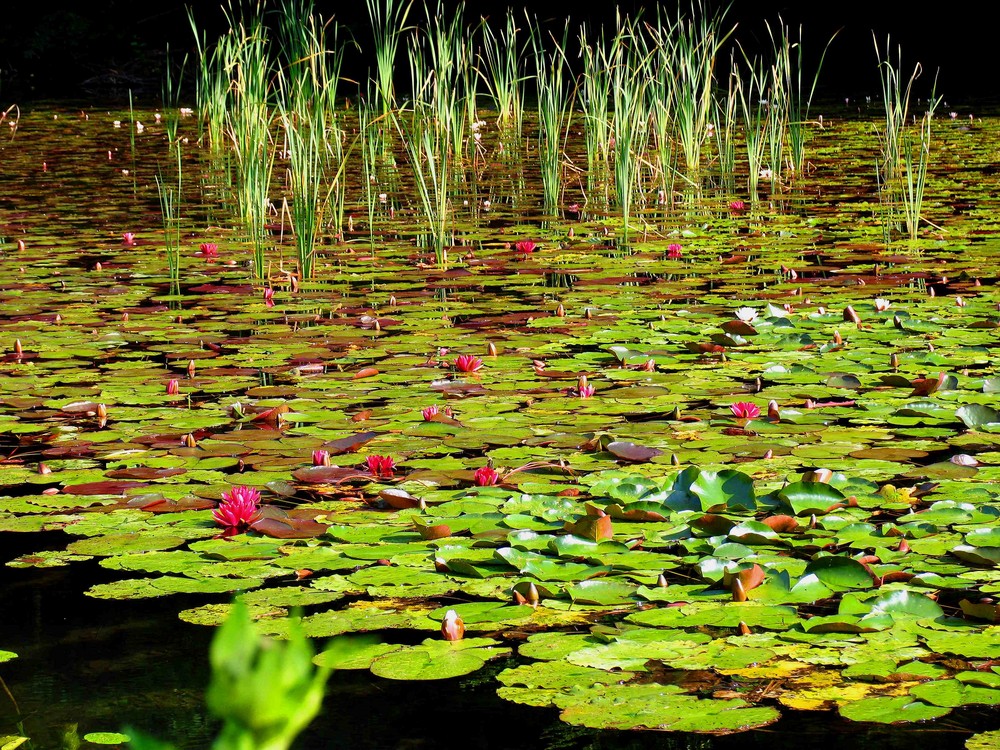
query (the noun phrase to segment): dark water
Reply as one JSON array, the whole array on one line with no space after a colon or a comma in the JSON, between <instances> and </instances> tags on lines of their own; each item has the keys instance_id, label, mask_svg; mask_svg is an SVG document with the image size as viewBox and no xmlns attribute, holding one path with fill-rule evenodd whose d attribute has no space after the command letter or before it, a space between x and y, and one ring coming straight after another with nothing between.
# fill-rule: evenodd
<instances>
[{"instance_id":1,"label":"dark water","mask_svg":"<svg viewBox=\"0 0 1000 750\"><path fill-rule=\"evenodd\" d=\"M82 595L88 585L117 577L94 562L47 570L0 567L0 644L20 656L0 666L0 734L25 734L34 750L74 748L74 738L93 731L117 731L128 725L175 743L178 748L207 748L218 727L203 706L203 691L209 677L207 653L213 630L179 621L175 613L189 604L179 597L133 601L101 601ZM972 730L988 728L996 720L988 709L962 711L930 726L880 729L841 720L831 713L787 713L779 723L768 728L725 737L652 732L608 732L568 726L559 721L556 710L518 706L496 697L493 673L503 668L502 662L471 677L427 683L406 683L380 679L367 672L336 672L330 679L322 713L296 743L297 748L391 749L536 750L780 750L821 745L831 750L863 747L884 750L909 750L914 747L961 748ZM64 544L59 531L46 534L6 535L4 557ZM204 603L204 597L190 597L190 606ZM84 741L80 747L98 747Z\"/></svg>"}]
</instances>

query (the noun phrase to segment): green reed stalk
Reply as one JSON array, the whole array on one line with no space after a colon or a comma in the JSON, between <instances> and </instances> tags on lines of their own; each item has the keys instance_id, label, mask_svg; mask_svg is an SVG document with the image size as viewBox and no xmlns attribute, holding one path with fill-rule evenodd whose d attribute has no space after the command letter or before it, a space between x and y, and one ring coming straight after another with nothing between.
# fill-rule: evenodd
<instances>
[{"instance_id":1,"label":"green reed stalk","mask_svg":"<svg viewBox=\"0 0 1000 750\"><path fill-rule=\"evenodd\" d=\"M713 108L714 68L718 51L733 30L722 33L725 11L710 18L705 17L700 2L691 9L697 16L690 19L679 17L674 28L674 42L672 47L675 56L672 67L676 84L676 105L677 131L688 177L695 185L700 184L701 152L707 137L707 127Z\"/></svg>"},{"instance_id":2,"label":"green reed stalk","mask_svg":"<svg viewBox=\"0 0 1000 750\"><path fill-rule=\"evenodd\" d=\"M734 62L733 68L736 79L735 89L740 105L744 129L744 141L748 164L748 189L751 199L756 199L761 173L764 163L764 155L768 145L767 132L771 113L767 104L769 72L765 64L759 60L747 61L747 69L745 75L740 75Z\"/></svg>"},{"instance_id":3,"label":"green reed stalk","mask_svg":"<svg viewBox=\"0 0 1000 750\"><path fill-rule=\"evenodd\" d=\"M648 143L648 117L646 97L647 82L650 78L648 51L634 21L625 21L618 15L616 33L606 54L601 55L604 67L610 71L610 86L612 97L611 123L614 142L615 204L622 213L624 243L628 242L631 215L635 192L638 187L640 170Z\"/></svg>"},{"instance_id":4,"label":"green reed stalk","mask_svg":"<svg viewBox=\"0 0 1000 750\"><path fill-rule=\"evenodd\" d=\"M672 197L676 173L675 163L677 156L674 139L676 91L674 81L673 65L675 58L673 42L675 24L668 23L658 14L655 24L648 26L652 50L649 62L650 72L647 81L647 97L649 104L656 170L662 202L667 202Z\"/></svg>"},{"instance_id":5,"label":"green reed stalk","mask_svg":"<svg viewBox=\"0 0 1000 750\"><path fill-rule=\"evenodd\" d=\"M157 188L161 210L161 218L163 226L165 251L172 293L179 293L180 269L180 208L182 197L182 171L181 152L179 147L176 151L176 186L166 183L161 173L154 177Z\"/></svg>"},{"instance_id":6,"label":"green reed stalk","mask_svg":"<svg viewBox=\"0 0 1000 750\"><path fill-rule=\"evenodd\" d=\"M376 115L374 106L370 103L368 98L361 97L358 106L359 126L358 130L361 149L366 205L368 218L368 226L371 249L374 254L375 247L375 239L374 226L378 188L378 161L382 148L382 137L380 124Z\"/></svg>"},{"instance_id":7,"label":"green reed stalk","mask_svg":"<svg viewBox=\"0 0 1000 750\"><path fill-rule=\"evenodd\" d=\"M476 72L484 82L497 114L496 124L500 130L511 132L518 138L522 130L524 101L523 81L524 77L520 62L525 45L518 45L518 27L513 15L509 12L506 16L506 26L499 34L495 33L488 23L483 22L483 44Z\"/></svg>"},{"instance_id":8,"label":"green reed stalk","mask_svg":"<svg viewBox=\"0 0 1000 750\"><path fill-rule=\"evenodd\" d=\"M779 42L775 47L784 61L783 66L789 78L786 88L788 95L788 143L789 147L788 166L791 173L797 176L805 174L806 148L811 104L827 52L839 32L835 32L827 42L821 55L807 96L803 98L803 59L802 26L800 26L798 39L795 43L790 40L788 28L782 24ZM793 63L791 50L794 46L796 51Z\"/></svg>"},{"instance_id":9,"label":"green reed stalk","mask_svg":"<svg viewBox=\"0 0 1000 750\"><path fill-rule=\"evenodd\" d=\"M923 115L914 133L907 123L913 85L922 72L922 66L918 63L905 83L901 73L901 48L897 47L896 64L891 61L891 48L887 39L885 60L881 54L876 40L876 54L879 64L885 112L885 127L879 138L882 155L881 162L876 164L876 175L881 191L887 191L886 199L890 205L898 198L909 238L914 241L917 237L930 157L933 115L942 98L936 95L936 76L928 102L928 108Z\"/></svg>"},{"instance_id":10,"label":"green reed stalk","mask_svg":"<svg viewBox=\"0 0 1000 750\"><path fill-rule=\"evenodd\" d=\"M575 93L567 84L568 61L565 52L568 36L568 19L565 25L561 43L554 40L555 49L550 52L545 51L541 29L536 19L533 23L529 18L529 27L536 73L537 103L539 122L539 150L543 188L544 209L549 214L556 210L562 192L563 154L570 127Z\"/></svg>"},{"instance_id":11,"label":"green reed stalk","mask_svg":"<svg viewBox=\"0 0 1000 750\"><path fill-rule=\"evenodd\" d=\"M412 0L403 3L398 0L365 0L373 31L376 63L376 75L374 82L383 118L397 107L393 77L399 43L407 29L406 20L412 5Z\"/></svg>"},{"instance_id":12,"label":"green reed stalk","mask_svg":"<svg viewBox=\"0 0 1000 750\"><path fill-rule=\"evenodd\" d=\"M165 79L162 91L163 114L168 141L171 145L177 143L177 136L180 120L180 96L184 70L187 62L187 55L183 59L177 81L173 82L169 46L167 45Z\"/></svg>"},{"instance_id":13,"label":"green reed stalk","mask_svg":"<svg viewBox=\"0 0 1000 750\"><path fill-rule=\"evenodd\" d=\"M901 144L902 170L901 203L908 234L911 240L917 240L931 151L933 115L942 98L936 95L936 79L928 103L928 108L922 115L915 132L908 128L904 132Z\"/></svg>"},{"instance_id":14,"label":"green reed stalk","mask_svg":"<svg viewBox=\"0 0 1000 750\"><path fill-rule=\"evenodd\" d=\"M724 191L731 194L735 192L736 180L736 151L737 109L740 99L738 95L737 84L738 76L731 74L725 97L716 97L716 112L714 132L720 178L720 185Z\"/></svg>"},{"instance_id":15,"label":"green reed stalk","mask_svg":"<svg viewBox=\"0 0 1000 750\"><path fill-rule=\"evenodd\" d=\"M271 147L271 97L270 84L271 66L268 55L268 43L259 16L247 22L232 23L231 34L236 38L233 50L231 104L226 113L226 132L233 146L236 166L237 204L239 215L253 248L255 274L261 279L264 274L264 249L266 238L265 224L269 205L269 192L275 152Z\"/></svg>"},{"instance_id":16,"label":"green reed stalk","mask_svg":"<svg viewBox=\"0 0 1000 750\"><path fill-rule=\"evenodd\" d=\"M395 118L396 126L409 158L416 180L416 185L436 262L440 268L447 268L448 262L447 248L449 244L448 229L448 200L449 172L451 165L447 135L442 129L424 122L424 116L415 111L410 114L409 126L404 128L399 118Z\"/></svg>"},{"instance_id":17,"label":"green reed stalk","mask_svg":"<svg viewBox=\"0 0 1000 750\"><path fill-rule=\"evenodd\" d=\"M607 185L607 176L610 171L610 155L611 133L610 111L611 81L610 72L604 63L604 49L606 44L603 29L593 44L589 43L587 25L580 26L579 38L583 67L582 78L578 89L584 116L584 127L588 166L588 192L595 192L598 181ZM609 195L605 189L605 201L610 202Z\"/></svg>"},{"instance_id":18,"label":"green reed stalk","mask_svg":"<svg viewBox=\"0 0 1000 750\"><path fill-rule=\"evenodd\" d=\"M440 2L433 16L428 9L426 33L411 40L410 49L411 78L413 86L413 105L423 124L428 124L438 130L443 136L442 144L450 150L453 159L460 159L464 151L467 129L474 114L474 74L471 45L465 35L462 21L463 3L459 3L451 20L445 18L443 7ZM471 97L473 106L468 105Z\"/></svg>"},{"instance_id":19,"label":"green reed stalk","mask_svg":"<svg viewBox=\"0 0 1000 750\"><path fill-rule=\"evenodd\" d=\"M233 66L235 41L231 35L222 36L213 47L209 47L207 35L204 31L199 32L193 11L189 6L188 19L195 39L198 58L198 66L196 82L196 106L198 110L199 127L207 127L209 143L213 149L220 149L224 141L227 101L231 82L229 72Z\"/></svg>"}]
</instances>

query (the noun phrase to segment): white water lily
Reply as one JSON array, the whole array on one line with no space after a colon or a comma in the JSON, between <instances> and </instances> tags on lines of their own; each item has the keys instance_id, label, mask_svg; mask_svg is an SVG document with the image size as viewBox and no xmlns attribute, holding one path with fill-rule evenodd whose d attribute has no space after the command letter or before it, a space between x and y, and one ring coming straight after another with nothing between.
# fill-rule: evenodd
<instances>
[{"instance_id":1,"label":"white water lily","mask_svg":"<svg viewBox=\"0 0 1000 750\"><path fill-rule=\"evenodd\" d=\"M758 317L758 313L754 308L748 307L740 307L735 312L736 318L748 324L753 322Z\"/></svg>"},{"instance_id":2,"label":"white water lily","mask_svg":"<svg viewBox=\"0 0 1000 750\"><path fill-rule=\"evenodd\" d=\"M876 310L880 312L888 310L891 305L889 301L883 298L875 298L873 302Z\"/></svg>"}]
</instances>

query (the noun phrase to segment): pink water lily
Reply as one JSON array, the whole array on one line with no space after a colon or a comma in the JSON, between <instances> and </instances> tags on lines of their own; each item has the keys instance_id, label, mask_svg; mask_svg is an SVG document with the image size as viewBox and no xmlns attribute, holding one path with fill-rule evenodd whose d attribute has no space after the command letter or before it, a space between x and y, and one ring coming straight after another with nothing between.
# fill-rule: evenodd
<instances>
[{"instance_id":1,"label":"pink water lily","mask_svg":"<svg viewBox=\"0 0 1000 750\"><path fill-rule=\"evenodd\" d=\"M274 297L274 290L270 287L266 287L263 292L263 296L264 304L269 308L274 306L275 304L273 297Z\"/></svg>"},{"instance_id":2,"label":"pink water lily","mask_svg":"<svg viewBox=\"0 0 1000 750\"><path fill-rule=\"evenodd\" d=\"M331 464L330 455L328 451L324 449L317 449L312 452L312 460L313 466L330 466Z\"/></svg>"},{"instance_id":3,"label":"pink water lily","mask_svg":"<svg viewBox=\"0 0 1000 750\"><path fill-rule=\"evenodd\" d=\"M461 355L456 358L454 365L456 369L461 372L476 372L482 368L484 363L482 359L473 355Z\"/></svg>"},{"instance_id":4,"label":"pink water lily","mask_svg":"<svg viewBox=\"0 0 1000 750\"><path fill-rule=\"evenodd\" d=\"M737 402L730 405L730 408L734 416L741 419L753 419L761 416L761 411L759 407L751 402Z\"/></svg>"},{"instance_id":5,"label":"pink water lily","mask_svg":"<svg viewBox=\"0 0 1000 750\"><path fill-rule=\"evenodd\" d=\"M425 421L431 421L433 417L439 413L439 409L436 405L432 405L421 409L422 416Z\"/></svg>"},{"instance_id":6,"label":"pink water lily","mask_svg":"<svg viewBox=\"0 0 1000 750\"><path fill-rule=\"evenodd\" d=\"M169 395L177 395L180 393L179 388L179 379L170 379L167 384L166 389L166 393Z\"/></svg>"},{"instance_id":7,"label":"pink water lily","mask_svg":"<svg viewBox=\"0 0 1000 750\"><path fill-rule=\"evenodd\" d=\"M384 478L390 478L394 476L395 462L390 456L376 455L366 456L366 467L371 474L377 477Z\"/></svg>"},{"instance_id":8,"label":"pink water lily","mask_svg":"<svg viewBox=\"0 0 1000 750\"><path fill-rule=\"evenodd\" d=\"M498 472L489 465L478 468L474 475L474 479L477 486L492 486L498 484L501 478Z\"/></svg>"},{"instance_id":9,"label":"pink water lily","mask_svg":"<svg viewBox=\"0 0 1000 750\"><path fill-rule=\"evenodd\" d=\"M206 258L214 258L218 257L218 245L215 243L207 242L201 244L199 250L200 255Z\"/></svg>"},{"instance_id":10,"label":"pink water lily","mask_svg":"<svg viewBox=\"0 0 1000 750\"><path fill-rule=\"evenodd\" d=\"M131 232L125 232L122 236L122 243L127 246L132 246L136 244L135 234Z\"/></svg>"},{"instance_id":11,"label":"pink water lily","mask_svg":"<svg viewBox=\"0 0 1000 750\"><path fill-rule=\"evenodd\" d=\"M668 246L666 258L669 259L680 259L682 256L682 245L674 243Z\"/></svg>"},{"instance_id":12,"label":"pink water lily","mask_svg":"<svg viewBox=\"0 0 1000 750\"><path fill-rule=\"evenodd\" d=\"M578 394L580 398L587 399L593 397L596 391L595 387L589 383L578 388Z\"/></svg>"},{"instance_id":13,"label":"pink water lily","mask_svg":"<svg viewBox=\"0 0 1000 750\"><path fill-rule=\"evenodd\" d=\"M515 243L515 250L519 253L525 254L525 255L533 253L537 247L535 242L531 240L520 240Z\"/></svg>"},{"instance_id":14,"label":"pink water lily","mask_svg":"<svg viewBox=\"0 0 1000 750\"><path fill-rule=\"evenodd\" d=\"M729 209L734 212L740 212L745 210L746 206L745 202L742 200L732 200L729 205Z\"/></svg>"},{"instance_id":15,"label":"pink water lily","mask_svg":"<svg viewBox=\"0 0 1000 750\"><path fill-rule=\"evenodd\" d=\"M222 500L218 507L213 511L213 516L216 522L227 529L242 530L246 528L255 521L259 513L260 492L254 488L246 486L237 486L226 492L222 493Z\"/></svg>"}]
</instances>

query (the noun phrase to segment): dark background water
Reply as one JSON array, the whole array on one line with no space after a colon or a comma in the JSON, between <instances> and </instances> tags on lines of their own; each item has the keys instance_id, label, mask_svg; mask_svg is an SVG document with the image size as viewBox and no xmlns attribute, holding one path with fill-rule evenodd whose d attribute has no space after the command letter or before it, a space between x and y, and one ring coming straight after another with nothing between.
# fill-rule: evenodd
<instances>
[{"instance_id":1,"label":"dark background water","mask_svg":"<svg viewBox=\"0 0 1000 750\"><path fill-rule=\"evenodd\" d=\"M35 98L123 96L130 90L144 103L158 103L167 44L176 63L195 48L185 7L191 7L200 26L213 38L226 27L221 0L138 2L132 0L59 1L5 3L0 15L0 102L24 101ZM780 18L794 27L803 24L806 56L815 65L828 39L839 30L828 55L820 82L820 94L829 98L876 96L879 88L873 33L883 49L888 34L893 46L902 45L903 70L908 73L918 61L925 69L918 92L925 97L936 71L940 73L938 90L952 106L995 96L994 26L990 22L991 4L976 2L959 4L853 0L833 2L793 2L736 0L731 3L708 0L703 5L713 12L729 6L727 21L737 25L735 37L750 53L770 48L765 20L774 26ZM482 17L497 19L511 8L521 18L526 5L533 14L559 28L569 16L574 47L577 22L614 23L615 4L586 5L560 0L544 3L467 3L466 13L471 23ZM362 79L372 55L365 2L316 1L316 11L345 25L362 49L349 55L343 73ZM623 12L653 17L658 6L672 16L678 7L690 9L688 0L658 3L630 0L619 5ZM423 18L422 4L416 3L410 19L414 23ZM455 7L455 0L447 0L445 7ZM274 0L267 7L280 5Z\"/></svg>"},{"instance_id":2,"label":"dark background water","mask_svg":"<svg viewBox=\"0 0 1000 750\"><path fill-rule=\"evenodd\" d=\"M31 750L66 750L68 736L133 727L191 750L209 747L219 725L204 710L203 693L209 677L207 653L213 629L178 621L177 610L205 603L205 596L128 601L99 601L82 595L90 584L119 577L93 563L76 565L48 570L0 568L0 647L17 652L19 657L0 666L0 735L22 733L31 738ZM780 722L765 729L724 737L647 732L596 731L561 724L555 710L520 706L498 699L493 673L505 667L501 662L469 677L426 683L395 682L356 672L336 672L330 680L322 712L295 744L301 750L515 750L792 750L821 744L828 750L853 750L861 746L881 750L910 750L914 745L942 750L959 750L972 731L994 728L991 708L965 709L937 722L917 726L883 727L843 721L833 712L784 712ZM61 531L44 534L5 535L4 558L65 544Z\"/></svg>"}]
</instances>

